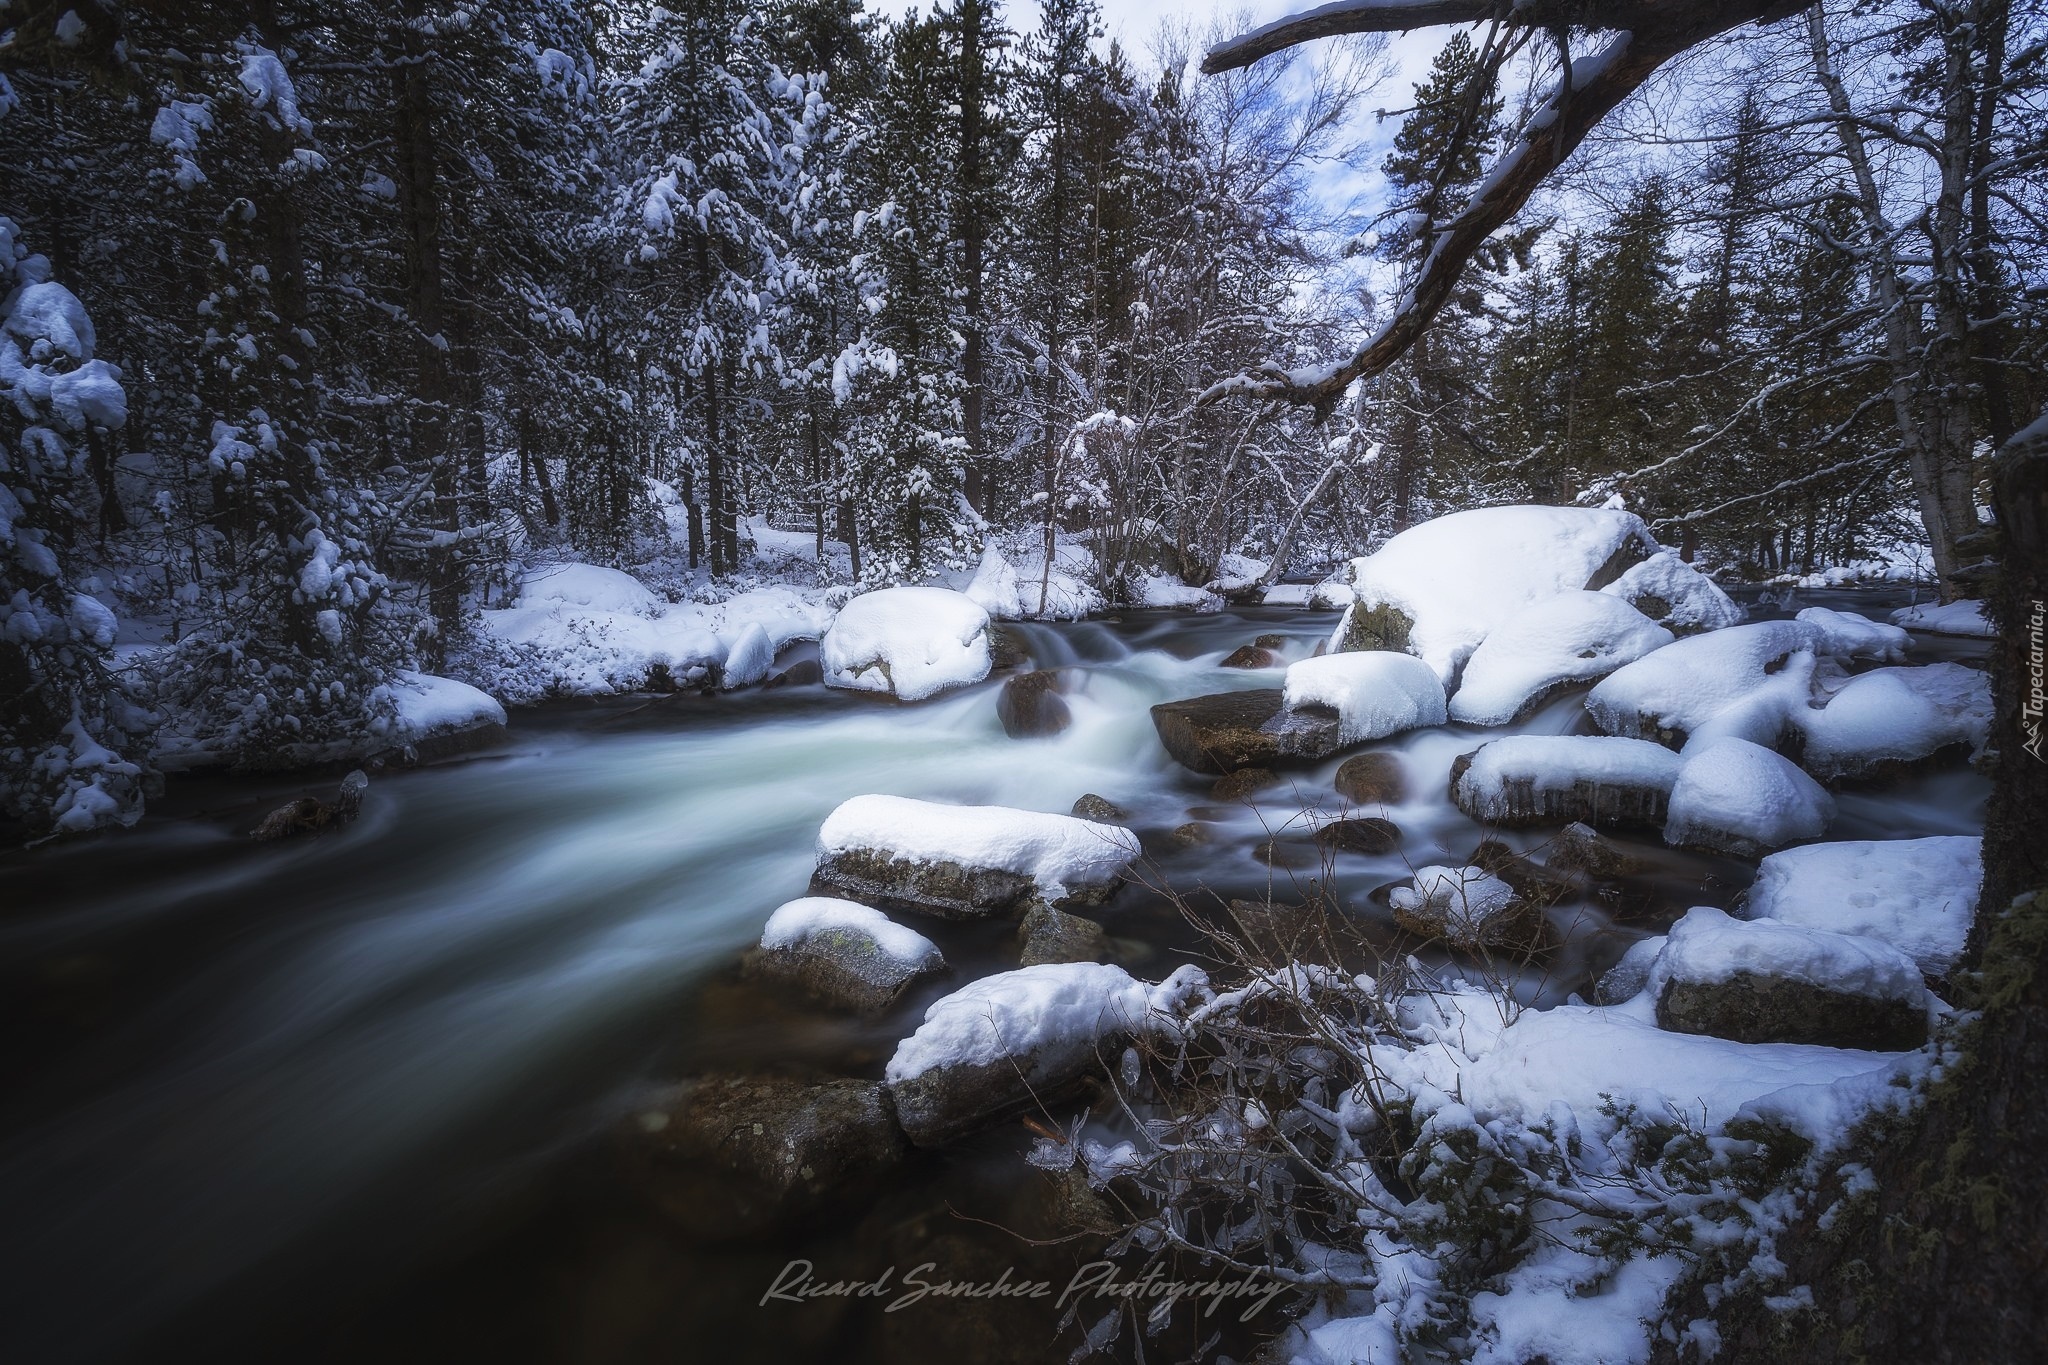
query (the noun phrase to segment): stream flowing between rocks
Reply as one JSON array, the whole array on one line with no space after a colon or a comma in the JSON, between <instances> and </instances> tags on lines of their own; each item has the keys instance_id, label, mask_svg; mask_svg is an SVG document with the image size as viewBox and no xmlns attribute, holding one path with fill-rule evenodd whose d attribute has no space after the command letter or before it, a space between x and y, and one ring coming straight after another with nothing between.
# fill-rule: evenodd
<instances>
[{"instance_id":1,"label":"stream flowing between rocks","mask_svg":"<svg viewBox=\"0 0 2048 1365\"><path fill-rule=\"evenodd\" d=\"M1037 666L1065 669L1073 726L1054 739L1010 740L996 719L999 679L913 707L809 687L555 704L514 715L508 743L468 761L374 776L360 821L342 832L258 846L245 833L266 810L329 779L183 780L127 835L0 858L0 1221L13 1265L0 1284L0 1355L18 1360L213 1358L545 1361L1066 1359L1050 1301L929 1302L887 1315L877 1302L758 1303L787 1261L808 1258L826 1280L936 1264L928 1278L993 1280L1004 1267L1071 1267L1093 1254L1085 1243L1029 1248L1004 1229L1041 1230L1049 1179L1020 1160L1031 1135L1013 1124L913 1162L876 1197L820 1223L747 1239L674 1226L617 1173L620 1133L680 1076L761 1069L873 1078L934 997L1016 961L1006 930L936 931L958 971L872 1023L826 1013L741 980L734 964L776 905L805 893L818 823L843 799L869 791L1063 812L1090 791L1130 811L1149 852L1144 877L1099 911L1122 965L1150 980L1210 951L1162 887L1281 899L1326 866L1268 867L1253 851L1308 804L1336 814L1335 758L1233 801L1166 757L1147 714L1153 702L1278 683L1278 674L1219 668L1223 656L1265 632L1284 635L1283 662L1306 657L1335 614L1244 608L1205 617L1132 612L1119 621L1008 626ZM1332 886L1370 943L1410 952L1370 892L1429 862L1463 862L1485 834L1444 796L1451 760L1504 731L1448 726L1370 745L1400 757L1408 794L1383 810L1404 836L1392 854L1336 853ZM1649 865L1625 918L1591 900L1551 908L1557 949L1507 977L1525 1003L1556 1004L1691 904L1729 905L1750 879L1748 864L1639 846ZM1987 784L1954 767L1842 798L1832 840L1977 832ZM1511 730L1561 734L1585 729L1579 689ZM1881 614L1905 593L1814 591L1796 602ZM1914 660L1968 656L1971 646L1918 638ZM1193 820L1208 839L1185 847L1167 835ZM1549 832L1503 836L1528 850Z\"/></svg>"}]
</instances>

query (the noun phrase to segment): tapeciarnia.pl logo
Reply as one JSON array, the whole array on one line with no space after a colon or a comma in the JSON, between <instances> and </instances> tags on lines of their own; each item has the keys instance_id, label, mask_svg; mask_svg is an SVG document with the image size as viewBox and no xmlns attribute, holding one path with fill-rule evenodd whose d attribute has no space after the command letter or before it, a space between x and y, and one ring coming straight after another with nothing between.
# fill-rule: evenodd
<instances>
[{"instance_id":1,"label":"tapeciarnia.pl logo","mask_svg":"<svg viewBox=\"0 0 2048 1365\"><path fill-rule=\"evenodd\" d=\"M1052 1299L1055 1293L1052 1282L1015 1279L1007 1267L995 1281L933 1279L937 1263L925 1262L898 1276L897 1267L889 1266L872 1280L819 1281L812 1261L799 1259L787 1262L756 1306L777 1302L801 1303L824 1298L889 1299L882 1311L894 1313L930 1298L996 1299L1001 1298ZM1181 1281L1163 1278L1158 1264L1133 1279L1124 1277L1112 1261L1094 1261L1078 1268L1053 1303L1056 1311L1082 1299L1116 1299L1147 1306L1149 1318L1161 1319L1183 1300L1202 1304L1202 1317L1212 1316L1224 1304L1245 1304L1237 1320L1247 1322L1291 1286L1250 1273L1236 1280Z\"/></svg>"},{"instance_id":2,"label":"tapeciarnia.pl logo","mask_svg":"<svg viewBox=\"0 0 2048 1365\"><path fill-rule=\"evenodd\" d=\"M2044 754L2044 710L2048 710L2048 663L2044 663L2044 624L2048 624L2048 607L2039 599L2032 601L2028 624L2028 684L2026 693L2022 700L2021 721L2026 738L2023 748L2038 761L2048 762L2048 754Z\"/></svg>"}]
</instances>

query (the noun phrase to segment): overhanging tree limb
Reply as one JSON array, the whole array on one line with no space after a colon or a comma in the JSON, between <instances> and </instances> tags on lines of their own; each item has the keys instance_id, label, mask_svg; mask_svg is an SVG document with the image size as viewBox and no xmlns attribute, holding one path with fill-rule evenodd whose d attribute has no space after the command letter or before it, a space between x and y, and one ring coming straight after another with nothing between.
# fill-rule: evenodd
<instances>
[{"instance_id":1,"label":"overhanging tree limb","mask_svg":"<svg viewBox=\"0 0 2048 1365\"><path fill-rule=\"evenodd\" d=\"M1506 9L1469 0L1393 3L1388 0L1343 0L1299 14L1220 45L1209 53L1202 68L1209 73L1234 69L1300 43L1328 36L1460 24L1498 15L1502 25L1541 28L1587 27L1611 34L1600 51L1569 65L1568 88L1562 81L1529 123L1522 141L1500 159L1460 213L1437 230L1425 263L1386 324L1348 358L1327 365L1290 370L1274 363L1222 380L1203 393L1203 404L1235 396L1308 404L1325 413L1353 381L1383 371L1411 347L1450 298L1465 267L1493 232L1511 220L1536 190L1600 122L1674 56L1746 22L1770 23L1797 10L1779 0L1654 0L1569 6L1539 2Z\"/></svg>"}]
</instances>

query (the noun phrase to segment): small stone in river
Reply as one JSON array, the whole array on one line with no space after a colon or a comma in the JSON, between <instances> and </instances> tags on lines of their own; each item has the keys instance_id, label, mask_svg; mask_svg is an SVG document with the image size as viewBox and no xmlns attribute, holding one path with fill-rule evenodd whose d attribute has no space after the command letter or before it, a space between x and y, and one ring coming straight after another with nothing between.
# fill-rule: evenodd
<instances>
[{"instance_id":1,"label":"small stone in river","mask_svg":"<svg viewBox=\"0 0 2048 1365\"><path fill-rule=\"evenodd\" d=\"M1239 669L1265 669L1277 666L1278 660L1270 650L1254 645L1240 647L1221 661L1220 667Z\"/></svg>"},{"instance_id":2,"label":"small stone in river","mask_svg":"<svg viewBox=\"0 0 2048 1365\"><path fill-rule=\"evenodd\" d=\"M1255 638L1253 645L1259 648L1271 651L1277 651L1285 646L1285 637L1277 633L1266 633Z\"/></svg>"},{"instance_id":3,"label":"small stone in river","mask_svg":"<svg viewBox=\"0 0 2048 1365\"><path fill-rule=\"evenodd\" d=\"M1261 862L1274 867L1288 869L1302 869L1316 865L1321 859L1314 842L1297 836L1279 836L1262 841L1254 848L1254 856Z\"/></svg>"},{"instance_id":4,"label":"small stone in river","mask_svg":"<svg viewBox=\"0 0 2048 1365\"><path fill-rule=\"evenodd\" d=\"M1050 670L1039 670L1010 678L1002 687L997 703L998 715L1006 734L1013 738L1048 737L1065 731L1072 723L1071 711L1058 693L1060 684L1057 673Z\"/></svg>"},{"instance_id":5,"label":"small stone in river","mask_svg":"<svg viewBox=\"0 0 2048 1365\"><path fill-rule=\"evenodd\" d=\"M1391 852L1400 846L1402 836L1399 828L1391 821L1377 817L1337 820L1317 828L1315 840L1324 847L1372 856L1378 856Z\"/></svg>"},{"instance_id":6,"label":"small stone in river","mask_svg":"<svg viewBox=\"0 0 2048 1365\"><path fill-rule=\"evenodd\" d=\"M1196 821L1190 821L1175 828L1169 836L1172 842L1181 847L1186 848L1204 845L1211 841L1211 833L1207 825Z\"/></svg>"},{"instance_id":7,"label":"small stone in river","mask_svg":"<svg viewBox=\"0 0 2048 1365\"><path fill-rule=\"evenodd\" d=\"M302 797L271 812L252 831L250 837L257 841L272 841L300 834L341 827L353 821L359 812L369 777L360 769L354 769L344 778L332 804L310 797Z\"/></svg>"},{"instance_id":8,"label":"small stone in river","mask_svg":"<svg viewBox=\"0 0 2048 1365\"><path fill-rule=\"evenodd\" d=\"M1553 868L1582 871L1593 877L1611 878L1640 874L1648 869L1647 861L1618 842L1607 837L1582 822L1573 822L1552 838L1546 864Z\"/></svg>"},{"instance_id":9,"label":"small stone in river","mask_svg":"<svg viewBox=\"0 0 2048 1365\"><path fill-rule=\"evenodd\" d=\"M1406 795L1405 771L1399 758L1389 752L1373 751L1350 757L1337 769L1335 787L1339 794L1356 806L1397 805Z\"/></svg>"},{"instance_id":10,"label":"small stone in river","mask_svg":"<svg viewBox=\"0 0 2048 1365\"><path fill-rule=\"evenodd\" d=\"M1254 792L1275 785L1281 780L1278 774L1269 769L1258 767L1237 770L1218 779L1211 789L1212 798L1218 800L1240 800Z\"/></svg>"},{"instance_id":11,"label":"small stone in river","mask_svg":"<svg viewBox=\"0 0 2048 1365\"><path fill-rule=\"evenodd\" d=\"M1075 800L1070 813L1075 817L1099 823L1121 824L1130 818L1130 813L1101 796L1094 793L1087 793Z\"/></svg>"},{"instance_id":12,"label":"small stone in river","mask_svg":"<svg viewBox=\"0 0 2048 1365\"><path fill-rule=\"evenodd\" d=\"M807 659L795 662L785 669L769 678L762 686L770 689L788 686L816 685L822 683L822 667L816 659Z\"/></svg>"},{"instance_id":13,"label":"small stone in river","mask_svg":"<svg viewBox=\"0 0 2048 1365\"><path fill-rule=\"evenodd\" d=\"M1093 920L1056 911L1041 904L1033 907L1025 916L1020 927L1023 943L1019 964L1026 967L1047 963L1100 962L1108 954L1108 937L1102 925Z\"/></svg>"}]
</instances>

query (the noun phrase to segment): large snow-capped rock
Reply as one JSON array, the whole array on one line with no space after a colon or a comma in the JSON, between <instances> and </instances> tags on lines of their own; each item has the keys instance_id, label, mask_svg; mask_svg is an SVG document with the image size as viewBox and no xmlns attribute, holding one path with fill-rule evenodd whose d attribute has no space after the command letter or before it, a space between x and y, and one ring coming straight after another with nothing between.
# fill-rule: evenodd
<instances>
[{"instance_id":1,"label":"large snow-capped rock","mask_svg":"<svg viewBox=\"0 0 2048 1365\"><path fill-rule=\"evenodd\" d=\"M1909 641L1908 632L1894 625L1882 624L1856 613L1811 606L1798 612L1795 619L1812 627L1818 632L1817 654L1894 663L1903 662Z\"/></svg>"},{"instance_id":2,"label":"large snow-capped rock","mask_svg":"<svg viewBox=\"0 0 2048 1365\"><path fill-rule=\"evenodd\" d=\"M1581 822L1599 828L1662 828L1667 821L1670 796L1683 762L1672 750L1648 741L1605 736L1512 736L1487 743L1457 761L1452 770L1451 797L1456 807L1475 820L1497 826Z\"/></svg>"},{"instance_id":3,"label":"large snow-capped rock","mask_svg":"<svg viewBox=\"0 0 2048 1365\"><path fill-rule=\"evenodd\" d=\"M1289 665L1282 688L1284 705L1291 711L1320 707L1337 715L1339 743L1346 746L1423 726L1441 724L1447 719L1444 686L1435 671L1419 658L1391 651L1362 651L1323 655Z\"/></svg>"},{"instance_id":4,"label":"large snow-capped rock","mask_svg":"<svg viewBox=\"0 0 2048 1365\"><path fill-rule=\"evenodd\" d=\"M997 806L950 805L882 794L851 798L833 811L820 829L814 891L917 910L943 918L976 919L1023 912L1035 899L1057 906L1094 904L1106 898L1141 849L1136 835L1126 828L1073 817Z\"/></svg>"},{"instance_id":5,"label":"large snow-capped rock","mask_svg":"<svg viewBox=\"0 0 2048 1365\"><path fill-rule=\"evenodd\" d=\"M1741 738L1722 738L1687 748L1671 792L1664 836L1666 843L1754 858L1781 847L1821 839L1835 814L1835 799L1799 767L1776 752Z\"/></svg>"},{"instance_id":6,"label":"large snow-capped rock","mask_svg":"<svg viewBox=\"0 0 2048 1365\"><path fill-rule=\"evenodd\" d=\"M1981 838L1973 836L1942 836L1907 840L1830 842L1791 849L1764 858L1742 908L1752 918L1879 939L1906 952L1928 977L1945 977L1963 953L1974 917L1982 876Z\"/></svg>"},{"instance_id":7,"label":"large snow-capped rock","mask_svg":"<svg viewBox=\"0 0 2048 1365\"><path fill-rule=\"evenodd\" d=\"M1621 510L1528 506L1509 506L1469 510L1437 518L1396 535L1375 553L1350 561L1350 587L1354 598L1332 639L1331 650L1390 649L1410 651L1431 665L1448 686L1455 681L1466 659L1494 629L1534 603L1568 590L1598 590L1659 549L1638 517Z\"/></svg>"},{"instance_id":8,"label":"large snow-capped rock","mask_svg":"<svg viewBox=\"0 0 2048 1365\"><path fill-rule=\"evenodd\" d=\"M408 670L397 673L380 691L393 707L393 719L384 738L413 761L429 762L452 757L491 745L506 737L507 714L503 706L486 692L458 680Z\"/></svg>"},{"instance_id":9,"label":"large snow-capped rock","mask_svg":"<svg viewBox=\"0 0 2048 1365\"><path fill-rule=\"evenodd\" d=\"M937 944L870 907L838 898L805 897L784 904L769 917L757 948L746 961L749 974L787 982L829 1004L871 1016L886 1012L915 980L947 970L945 960Z\"/></svg>"},{"instance_id":10,"label":"large snow-capped rock","mask_svg":"<svg viewBox=\"0 0 2048 1365\"><path fill-rule=\"evenodd\" d=\"M1620 596L1579 590L1564 592L1536 603L1490 633L1469 658L1449 707L1449 718L1465 723L1490 726L1510 723L1566 685L1596 680L1672 641L1674 636Z\"/></svg>"},{"instance_id":11,"label":"large snow-capped rock","mask_svg":"<svg viewBox=\"0 0 2048 1365\"><path fill-rule=\"evenodd\" d=\"M1689 634L1722 628L1741 622L1745 613L1718 585L1669 550L1661 550L1631 568L1599 591L1628 601L1641 613L1678 634Z\"/></svg>"},{"instance_id":12,"label":"large snow-capped rock","mask_svg":"<svg viewBox=\"0 0 2048 1365\"><path fill-rule=\"evenodd\" d=\"M1749 1043L1804 1043L1901 1051L1925 1042L1929 999L1917 964L1901 950L1877 939L1768 920L1738 921L1711 907L1692 908L1673 928L1649 973L1660 1026L1676 1032L1711 1035Z\"/></svg>"},{"instance_id":13,"label":"large snow-capped rock","mask_svg":"<svg viewBox=\"0 0 2048 1365\"><path fill-rule=\"evenodd\" d=\"M1823 645L1823 633L1810 622L1768 621L1735 626L1679 640L1617 670L1591 690L1585 705L1600 729L1610 735L1658 740L1675 746L1712 725L1714 734L1732 734L1768 745L1776 743L1793 709L1806 707L1812 695L1816 660Z\"/></svg>"},{"instance_id":14,"label":"large snow-capped rock","mask_svg":"<svg viewBox=\"0 0 2048 1365\"><path fill-rule=\"evenodd\" d=\"M1042 550L1024 556L1021 563L1014 564L993 544L989 544L964 592L994 620L1044 619L1081 619L1104 607L1104 600L1091 581L1096 573L1094 555L1087 547L1068 544L1057 547L1049 572Z\"/></svg>"},{"instance_id":15,"label":"large snow-capped rock","mask_svg":"<svg viewBox=\"0 0 2048 1365\"><path fill-rule=\"evenodd\" d=\"M966 594L934 587L902 587L877 590L852 599L840 612L820 645L821 664L827 686L891 694L903 701L920 701L950 688L973 684L987 677L992 667L988 612Z\"/></svg>"},{"instance_id":16,"label":"large snow-capped rock","mask_svg":"<svg viewBox=\"0 0 2048 1365\"><path fill-rule=\"evenodd\" d=\"M1877 777L1959 746L1981 751L1987 740L1993 713L1989 674L1960 664L1937 663L1923 666L1880 668L1848 678L1827 700L1825 707L1794 709L1790 718L1803 737L1802 766L1821 779Z\"/></svg>"},{"instance_id":17,"label":"large snow-capped rock","mask_svg":"<svg viewBox=\"0 0 2048 1365\"><path fill-rule=\"evenodd\" d=\"M1197 968L1183 967L1159 986L1139 982L1119 967L1095 963L1065 963L1032 966L985 978L932 1004L918 1030L900 1044L886 1067L884 1083L903 1129L919 1147L937 1147L1011 1116L1067 1097L1076 1085L1113 1062L1129 1039L1174 1028L1178 1007L1207 990L1206 978Z\"/></svg>"}]
</instances>

